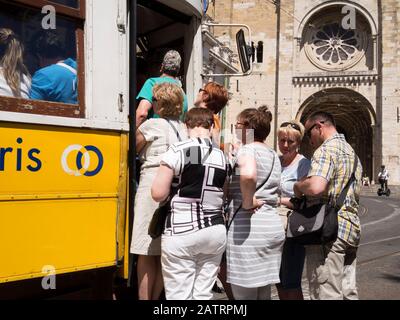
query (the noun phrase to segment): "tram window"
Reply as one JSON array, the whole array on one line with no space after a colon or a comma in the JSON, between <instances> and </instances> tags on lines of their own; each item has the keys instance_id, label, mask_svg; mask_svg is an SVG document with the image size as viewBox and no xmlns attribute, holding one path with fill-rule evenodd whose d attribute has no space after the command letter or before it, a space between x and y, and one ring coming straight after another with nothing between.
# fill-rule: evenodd
<instances>
[{"instance_id":1,"label":"tram window","mask_svg":"<svg viewBox=\"0 0 400 320\"><path fill-rule=\"evenodd\" d=\"M79 8L79 1L77 0L51 0L51 2L52 2L66 6L74 8Z\"/></svg>"},{"instance_id":2,"label":"tram window","mask_svg":"<svg viewBox=\"0 0 400 320\"><path fill-rule=\"evenodd\" d=\"M84 2L78 0L42 1L42 5L50 4L55 8L54 17L51 16L51 12L42 13L42 7L37 5L34 1L16 1L12 4L0 1L0 110L74 117L83 116L84 112L83 86L84 82L83 57L82 49L77 46L83 43L83 22L81 9L74 10L63 7L58 4L80 7ZM29 3L29 7L24 5Z\"/></svg>"}]
</instances>

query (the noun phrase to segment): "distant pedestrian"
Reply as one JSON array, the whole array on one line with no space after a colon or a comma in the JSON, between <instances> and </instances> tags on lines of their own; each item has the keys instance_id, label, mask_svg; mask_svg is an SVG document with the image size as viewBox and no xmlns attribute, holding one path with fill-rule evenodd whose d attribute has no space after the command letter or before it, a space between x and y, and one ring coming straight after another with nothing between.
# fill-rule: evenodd
<instances>
[{"instance_id":1,"label":"distant pedestrian","mask_svg":"<svg viewBox=\"0 0 400 320\"><path fill-rule=\"evenodd\" d=\"M311 299L344 299L349 300L358 299L358 293L356 285L356 257L361 235L360 220L358 215L360 187L361 183L362 169L359 159L355 174L356 180L350 187L343 205L338 213L338 235L335 241L321 245L312 245L306 246L307 275L309 280ZM338 133L333 116L325 112L316 112L308 117L305 124L306 132L312 146L316 149L312 158L311 169L306 179L294 184L294 191L296 196L319 197L323 202L334 204L338 199L339 195L352 176L356 155L354 150L346 141L344 135Z\"/></svg>"},{"instance_id":2,"label":"distant pedestrian","mask_svg":"<svg viewBox=\"0 0 400 320\"><path fill-rule=\"evenodd\" d=\"M385 165L382 165L381 168L380 172L378 174L378 180L381 186L382 190L386 190L388 189L388 185L389 173L387 169L386 170Z\"/></svg>"}]
</instances>

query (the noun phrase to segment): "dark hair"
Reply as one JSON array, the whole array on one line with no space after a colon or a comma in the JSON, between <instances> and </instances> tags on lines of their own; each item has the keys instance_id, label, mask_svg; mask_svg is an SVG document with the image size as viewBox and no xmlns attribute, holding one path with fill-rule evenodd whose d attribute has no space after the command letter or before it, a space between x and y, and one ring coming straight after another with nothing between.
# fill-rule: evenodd
<instances>
[{"instance_id":1,"label":"dark hair","mask_svg":"<svg viewBox=\"0 0 400 320\"><path fill-rule=\"evenodd\" d=\"M241 121L246 128L247 129L254 129L254 140L261 142L265 141L269 134L271 129L272 114L269 110L267 106L263 105L257 109L255 108L249 108L244 110L238 115L237 119Z\"/></svg>"},{"instance_id":2,"label":"dark hair","mask_svg":"<svg viewBox=\"0 0 400 320\"><path fill-rule=\"evenodd\" d=\"M143 74L147 75L148 71L148 65L146 60L142 57L137 57L136 60L136 65L137 73L139 74Z\"/></svg>"},{"instance_id":3,"label":"dark hair","mask_svg":"<svg viewBox=\"0 0 400 320\"><path fill-rule=\"evenodd\" d=\"M331 124L332 126L336 127L336 123L334 117L330 113L322 111L316 111L309 116L308 115L307 120L314 121L320 121Z\"/></svg>"},{"instance_id":4,"label":"dark hair","mask_svg":"<svg viewBox=\"0 0 400 320\"><path fill-rule=\"evenodd\" d=\"M207 108L211 110L214 114L217 114L224 108L228 101L228 92L226 88L219 84L214 82L210 82L205 85L205 86L203 90L208 94L207 98L204 102Z\"/></svg>"},{"instance_id":5,"label":"dark hair","mask_svg":"<svg viewBox=\"0 0 400 320\"><path fill-rule=\"evenodd\" d=\"M196 107L191 109L186 113L185 119L185 123L188 128L192 129L196 127L202 127L209 130L214 123L214 115L211 110L204 108Z\"/></svg>"},{"instance_id":6,"label":"dark hair","mask_svg":"<svg viewBox=\"0 0 400 320\"><path fill-rule=\"evenodd\" d=\"M65 54L65 47L63 42L57 33L51 30L47 31L43 31L38 34L36 39L35 48L36 53L42 57L51 58L63 57Z\"/></svg>"}]
</instances>

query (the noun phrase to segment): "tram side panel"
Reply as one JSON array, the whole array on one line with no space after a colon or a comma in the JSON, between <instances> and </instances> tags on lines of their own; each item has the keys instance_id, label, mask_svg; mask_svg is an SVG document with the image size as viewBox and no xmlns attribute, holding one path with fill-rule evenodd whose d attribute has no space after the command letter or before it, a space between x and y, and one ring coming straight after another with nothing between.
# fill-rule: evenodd
<instances>
[{"instance_id":1,"label":"tram side panel","mask_svg":"<svg viewBox=\"0 0 400 320\"><path fill-rule=\"evenodd\" d=\"M93 130L72 129L31 125L0 123L0 187L0 250L2 254L0 272L0 283L42 277L51 272L58 274L115 266L123 254L126 202L126 161L127 137L121 133L105 132Z\"/></svg>"}]
</instances>

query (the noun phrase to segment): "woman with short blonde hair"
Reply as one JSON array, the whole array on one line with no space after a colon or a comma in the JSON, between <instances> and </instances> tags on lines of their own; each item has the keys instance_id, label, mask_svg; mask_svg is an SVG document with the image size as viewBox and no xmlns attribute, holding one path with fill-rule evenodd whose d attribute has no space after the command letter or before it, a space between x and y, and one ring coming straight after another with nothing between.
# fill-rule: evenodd
<instances>
[{"instance_id":1,"label":"woman with short blonde hair","mask_svg":"<svg viewBox=\"0 0 400 320\"><path fill-rule=\"evenodd\" d=\"M278 131L278 136L284 134L290 135L295 138L299 143L299 145L304 137L305 130L304 125L300 122L296 120L290 120L292 121L282 123Z\"/></svg>"},{"instance_id":2,"label":"woman with short blonde hair","mask_svg":"<svg viewBox=\"0 0 400 320\"><path fill-rule=\"evenodd\" d=\"M160 117L164 118L168 118L178 120L182 112L183 106L184 97L181 88L174 84L170 83L162 83L154 86L153 91L153 99L158 105L157 109L157 113Z\"/></svg>"},{"instance_id":3,"label":"woman with short blonde hair","mask_svg":"<svg viewBox=\"0 0 400 320\"><path fill-rule=\"evenodd\" d=\"M154 86L153 91L154 100L153 105L154 111L161 117L148 119L139 126L136 132L136 150L142 163L139 184L136 194L134 208L134 221L132 234L131 253L138 255L137 267L138 285L138 294L140 300L157 300L163 288L160 257L161 253L161 238L153 239L148 235L148 228L154 212L158 207L158 203L150 197L152 184L158 170L162 156L167 150L170 145L180 140L184 140L187 136L185 126L179 119L183 106L183 94L181 88L174 84L165 82Z\"/></svg>"},{"instance_id":4,"label":"woman with short blonde hair","mask_svg":"<svg viewBox=\"0 0 400 320\"><path fill-rule=\"evenodd\" d=\"M304 127L297 119L282 123L278 131L278 145L281 153L280 160L282 168L280 186L280 205L278 208L278 212L282 218L285 226L287 222L287 217L289 210L292 206L290 200L294 195L293 187L294 183L307 175L310 168L310 161L300 154L299 150L305 131ZM305 251L304 246L298 244L292 240L286 239L283 247L280 274L280 283L277 287L280 300L303 300L301 281L305 258Z\"/></svg>"},{"instance_id":5,"label":"woman with short blonde hair","mask_svg":"<svg viewBox=\"0 0 400 320\"><path fill-rule=\"evenodd\" d=\"M14 32L10 29L4 28L0 28L0 96L5 96L23 98L28 98L31 84L31 81L29 72L23 61L23 55L24 49L22 44L19 40Z\"/></svg>"}]
</instances>

